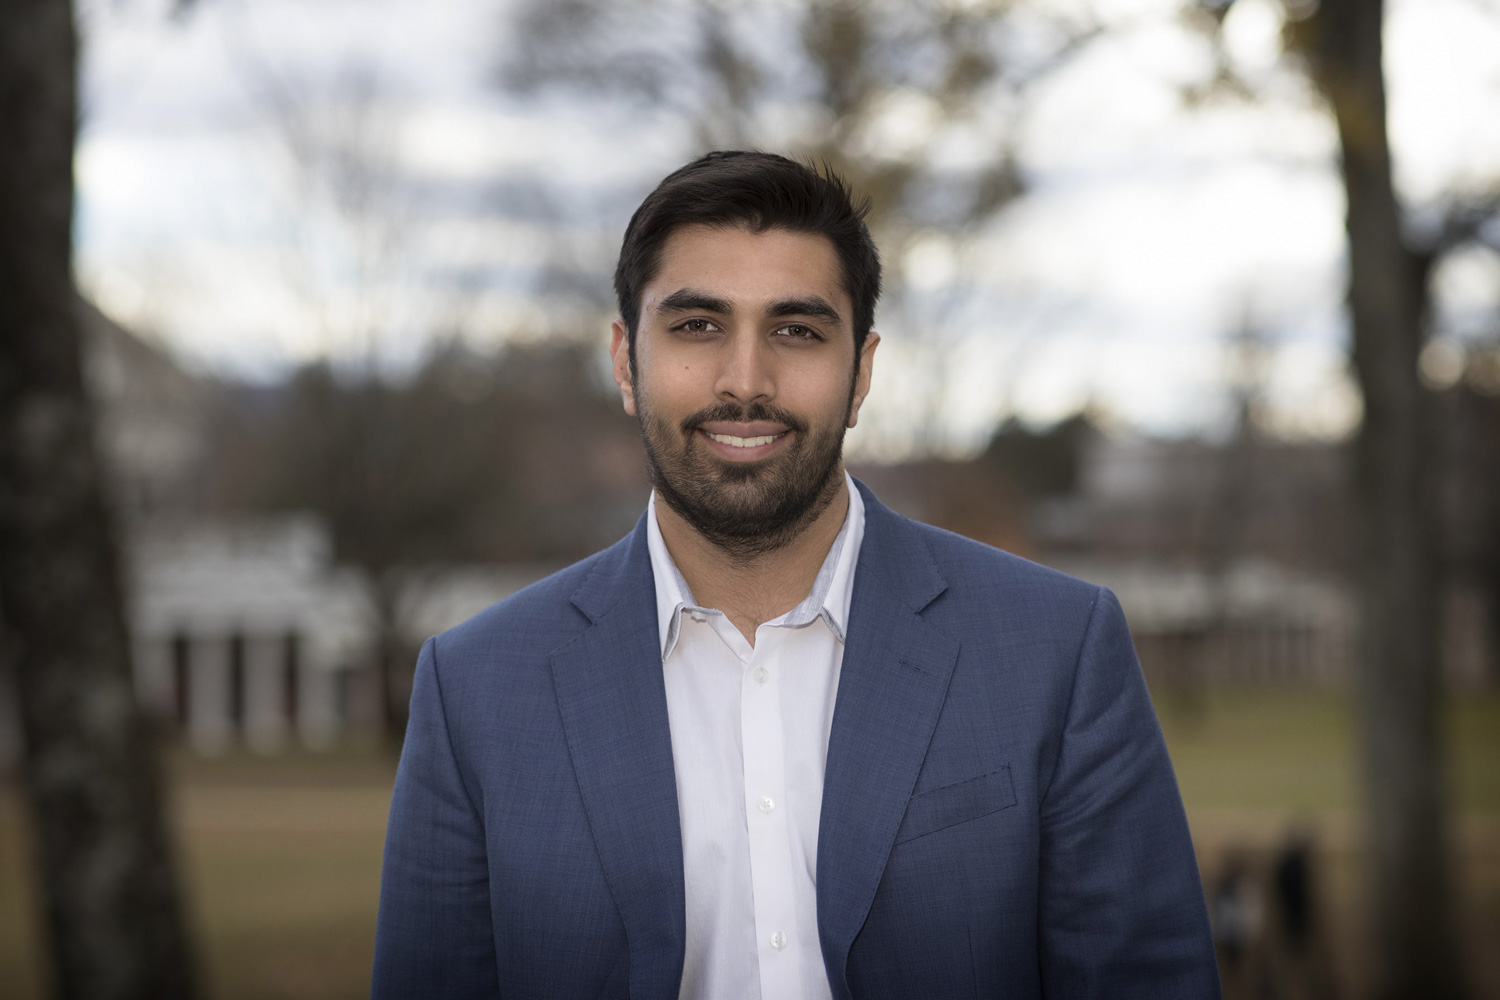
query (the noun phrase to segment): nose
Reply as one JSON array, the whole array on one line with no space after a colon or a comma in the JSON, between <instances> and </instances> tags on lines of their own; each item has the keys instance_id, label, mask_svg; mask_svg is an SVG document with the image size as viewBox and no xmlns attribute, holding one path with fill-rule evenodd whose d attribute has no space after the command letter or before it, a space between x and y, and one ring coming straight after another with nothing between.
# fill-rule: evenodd
<instances>
[{"instance_id":1,"label":"nose","mask_svg":"<svg viewBox=\"0 0 1500 1000\"><path fill-rule=\"evenodd\" d=\"M719 399L747 404L757 400L770 401L776 394L774 355L770 345L754 330L742 329L734 332L725 342L720 354L720 365L714 390Z\"/></svg>"}]
</instances>

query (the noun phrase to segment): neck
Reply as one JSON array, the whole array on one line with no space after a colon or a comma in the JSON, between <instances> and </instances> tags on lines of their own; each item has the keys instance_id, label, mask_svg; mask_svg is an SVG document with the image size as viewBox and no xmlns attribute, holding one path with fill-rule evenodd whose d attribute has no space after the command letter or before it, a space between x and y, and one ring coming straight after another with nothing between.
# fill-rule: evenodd
<instances>
[{"instance_id":1,"label":"neck","mask_svg":"<svg viewBox=\"0 0 1500 1000\"><path fill-rule=\"evenodd\" d=\"M699 605L722 611L753 646L757 627L791 610L807 596L827 555L844 522L849 506L848 487L841 464L835 473L838 488L831 499L789 542L771 551L751 554L729 552L704 536L658 496L655 510L664 543Z\"/></svg>"}]
</instances>

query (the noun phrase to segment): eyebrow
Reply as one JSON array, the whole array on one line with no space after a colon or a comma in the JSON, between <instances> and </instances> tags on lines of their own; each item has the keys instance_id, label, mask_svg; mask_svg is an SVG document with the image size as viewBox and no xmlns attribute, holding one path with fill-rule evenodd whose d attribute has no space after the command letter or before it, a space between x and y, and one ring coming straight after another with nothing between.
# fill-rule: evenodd
<instances>
[{"instance_id":1,"label":"eyebrow","mask_svg":"<svg viewBox=\"0 0 1500 1000\"><path fill-rule=\"evenodd\" d=\"M728 315L733 312L733 308L727 300L700 291L684 288L676 291L661 300L652 307L654 312L693 311L702 311Z\"/></svg>"},{"instance_id":2,"label":"eyebrow","mask_svg":"<svg viewBox=\"0 0 1500 1000\"><path fill-rule=\"evenodd\" d=\"M822 319L836 323L842 322L842 318L837 310L826 300L819 296L814 295L808 297L783 299L772 303L767 310L768 315L774 317L803 316Z\"/></svg>"},{"instance_id":3,"label":"eyebrow","mask_svg":"<svg viewBox=\"0 0 1500 1000\"><path fill-rule=\"evenodd\" d=\"M654 312L702 311L724 315L732 315L734 311L732 304L727 300L708 293L688 288L682 288L663 298L652 307ZM767 307L766 314L772 317L802 316L821 319L841 324L842 318L837 309L821 296L813 295L805 297L794 297L774 301Z\"/></svg>"}]
</instances>

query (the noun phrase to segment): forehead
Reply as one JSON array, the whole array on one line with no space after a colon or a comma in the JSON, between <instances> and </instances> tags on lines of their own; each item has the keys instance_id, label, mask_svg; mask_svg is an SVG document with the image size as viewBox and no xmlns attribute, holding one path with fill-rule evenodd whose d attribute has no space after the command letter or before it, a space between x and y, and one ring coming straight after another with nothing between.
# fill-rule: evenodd
<instances>
[{"instance_id":1,"label":"forehead","mask_svg":"<svg viewBox=\"0 0 1500 1000\"><path fill-rule=\"evenodd\" d=\"M655 275L644 289L642 304L648 312L656 301L683 288L710 293L746 307L797 297L819 296L833 304L847 320L852 306L843 285L840 264L831 241L821 234L778 229L755 232L742 227L713 227L693 225L677 229L665 243Z\"/></svg>"}]
</instances>

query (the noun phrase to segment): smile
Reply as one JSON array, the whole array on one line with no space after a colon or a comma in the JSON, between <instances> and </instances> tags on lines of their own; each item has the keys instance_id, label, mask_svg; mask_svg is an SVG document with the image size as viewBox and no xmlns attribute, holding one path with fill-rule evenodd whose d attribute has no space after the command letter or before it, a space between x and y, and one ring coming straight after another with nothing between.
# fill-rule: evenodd
<instances>
[{"instance_id":1,"label":"smile","mask_svg":"<svg viewBox=\"0 0 1500 1000\"><path fill-rule=\"evenodd\" d=\"M779 434L750 437L742 437L724 434L717 434L705 432L710 439L722 444L738 448L753 448L769 444L788 433L784 431Z\"/></svg>"}]
</instances>

